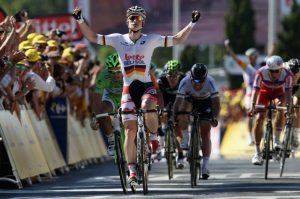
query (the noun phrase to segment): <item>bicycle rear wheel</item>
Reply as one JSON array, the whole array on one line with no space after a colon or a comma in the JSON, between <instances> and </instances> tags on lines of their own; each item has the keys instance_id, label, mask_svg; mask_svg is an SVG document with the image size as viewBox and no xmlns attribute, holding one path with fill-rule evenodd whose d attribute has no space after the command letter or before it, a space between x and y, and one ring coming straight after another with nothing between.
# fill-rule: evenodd
<instances>
[{"instance_id":1,"label":"bicycle rear wheel","mask_svg":"<svg viewBox=\"0 0 300 199\"><path fill-rule=\"evenodd\" d=\"M173 130L169 128L171 127L168 127L166 133L166 149L165 156L167 161L168 171L168 176L170 181L173 177L173 161L172 142L171 138L172 139L171 135L172 131Z\"/></svg>"},{"instance_id":2,"label":"bicycle rear wheel","mask_svg":"<svg viewBox=\"0 0 300 199\"><path fill-rule=\"evenodd\" d=\"M190 174L191 187L197 186L197 172L198 174L197 166L197 162L199 155L198 142L197 135L198 137L197 131L193 125L192 129L190 143L189 156Z\"/></svg>"},{"instance_id":3,"label":"bicycle rear wheel","mask_svg":"<svg viewBox=\"0 0 300 199\"><path fill-rule=\"evenodd\" d=\"M121 184L123 191L123 193L127 194L127 175L126 166L126 162L122 145L122 143L121 139L120 134L119 135L115 135L115 149L116 161L118 168Z\"/></svg>"},{"instance_id":4,"label":"bicycle rear wheel","mask_svg":"<svg viewBox=\"0 0 300 199\"><path fill-rule=\"evenodd\" d=\"M291 152L290 147L291 128L291 126L287 125L285 131L283 143L283 150L281 152L280 170L280 176L281 178L284 170L285 162L286 157L288 157L290 152Z\"/></svg>"},{"instance_id":5,"label":"bicycle rear wheel","mask_svg":"<svg viewBox=\"0 0 300 199\"><path fill-rule=\"evenodd\" d=\"M271 154L270 148L271 144L272 129L271 124L267 124L266 134L264 147L265 151L264 150L266 163L265 166L265 179L269 178L268 177L268 170L269 162Z\"/></svg>"}]
</instances>

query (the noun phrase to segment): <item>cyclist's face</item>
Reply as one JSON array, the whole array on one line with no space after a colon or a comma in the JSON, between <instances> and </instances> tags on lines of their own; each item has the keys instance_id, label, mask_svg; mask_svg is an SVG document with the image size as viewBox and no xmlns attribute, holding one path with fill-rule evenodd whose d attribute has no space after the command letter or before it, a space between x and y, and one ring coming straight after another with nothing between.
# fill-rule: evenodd
<instances>
[{"instance_id":1,"label":"cyclist's face","mask_svg":"<svg viewBox=\"0 0 300 199\"><path fill-rule=\"evenodd\" d=\"M142 28L143 24L143 20L144 20L142 16L134 15L132 15L127 18L128 28L134 30L140 30L138 29Z\"/></svg>"},{"instance_id":2,"label":"cyclist's face","mask_svg":"<svg viewBox=\"0 0 300 199\"><path fill-rule=\"evenodd\" d=\"M113 81L120 81L122 79L122 75L121 68L117 67L110 69L109 72L111 76Z\"/></svg>"},{"instance_id":3,"label":"cyclist's face","mask_svg":"<svg viewBox=\"0 0 300 199\"><path fill-rule=\"evenodd\" d=\"M180 75L177 73L175 74L167 74L166 77L171 88L177 87L175 86L178 84Z\"/></svg>"},{"instance_id":4,"label":"cyclist's face","mask_svg":"<svg viewBox=\"0 0 300 199\"><path fill-rule=\"evenodd\" d=\"M197 80L191 79L193 88L197 91L201 90L202 86L203 87L205 80L199 81L201 80Z\"/></svg>"},{"instance_id":5,"label":"cyclist's face","mask_svg":"<svg viewBox=\"0 0 300 199\"><path fill-rule=\"evenodd\" d=\"M281 69L276 69L278 70L269 70L270 76L271 76L273 80L275 80L279 79L280 75Z\"/></svg>"}]
</instances>

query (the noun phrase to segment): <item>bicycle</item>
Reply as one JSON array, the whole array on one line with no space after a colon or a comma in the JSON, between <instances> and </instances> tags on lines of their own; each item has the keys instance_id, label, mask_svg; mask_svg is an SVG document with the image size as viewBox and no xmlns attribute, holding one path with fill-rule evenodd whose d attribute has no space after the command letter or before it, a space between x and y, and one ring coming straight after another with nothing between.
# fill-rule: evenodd
<instances>
[{"instance_id":1,"label":"bicycle","mask_svg":"<svg viewBox=\"0 0 300 199\"><path fill-rule=\"evenodd\" d=\"M282 143L283 148L280 153L280 177L282 177L285 165L285 159L290 157L291 152L292 153L292 157L295 152L295 150L293 146L294 135L295 131L295 119L292 115L292 117L287 117L285 126L283 142ZM299 106L293 106L291 114L293 115L294 114L294 110L295 108L299 108Z\"/></svg>"},{"instance_id":2,"label":"bicycle","mask_svg":"<svg viewBox=\"0 0 300 199\"><path fill-rule=\"evenodd\" d=\"M165 157L167 161L168 171L168 176L170 181L173 177L174 167L176 167L176 158L175 160L176 152L176 138L174 134L174 125L173 121L172 116L173 111L172 111L168 109L164 109L163 112L166 113L167 113L168 118L166 131L165 140Z\"/></svg>"},{"instance_id":3,"label":"bicycle","mask_svg":"<svg viewBox=\"0 0 300 199\"><path fill-rule=\"evenodd\" d=\"M268 174L269 160L273 158L277 151L274 150L273 141L273 126L272 122L273 114L278 110L286 110L286 107L277 106L274 104L272 99L270 97L269 105L265 106L266 105L255 105L255 108L258 109L266 109L267 111L267 117L266 132L265 130L263 145L262 144L263 159L266 160L265 167L265 179L268 179Z\"/></svg>"},{"instance_id":4,"label":"bicycle","mask_svg":"<svg viewBox=\"0 0 300 199\"><path fill-rule=\"evenodd\" d=\"M192 116L190 121L191 125L191 136L189 144L188 160L190 167L190 175L191 189L192 187L197 186L197 182L198 172L199 170L199 181L201 178L201 172L202 148L201 129L199 124L203 121L209 121L212 125L214 118L207 118L202 116L203 113L199 112L196 108L191 112L184 112L186 111L177 112L177 114L188 114Z\"/></svg>"},{"instance_id":5,"label":"bicycle","mask_svg":"<svg viewBox=\"0 0 300 199\"><path fill-rule=\"evenodd\" d=\"M121 133L119 130L115 130L114 132L115 140L114 139L115 144L114 151L115 149L115 154L114 158L115 160L115 164L117 164L119 175L123 192L125 195L127 192L127 174L128 176L127 163L125 158L124 147L124 130L125 129L121 128ZM98 119L102 117L113 116L115 117L118 116L120 120L120 114L117 112L112 112L110 113L93 114L93 119Z\"/></svg>"},{"instance_id":6,"label":"bicycle","mask_svg":"<svg viewBox=\"0 0 300 199\"><path fill-rule=\"evenodd\" d=\"M148 113L159 112L159 109L149 109L151 110L137 109L139 110L125 111L120 111L120 114L136 114L137 116L137 123L138 127L136 139L137 151L137 181L138 185L143 184L143 193L145 196L148 192L148 173L151 162L151 153L148 144L147 140L147 136L144 121L144 114ZM130 186L133 193L137 192L136 191L136 188L135 181L131 181L133 182L130 182Z\"/></svg>"}]
</instances>

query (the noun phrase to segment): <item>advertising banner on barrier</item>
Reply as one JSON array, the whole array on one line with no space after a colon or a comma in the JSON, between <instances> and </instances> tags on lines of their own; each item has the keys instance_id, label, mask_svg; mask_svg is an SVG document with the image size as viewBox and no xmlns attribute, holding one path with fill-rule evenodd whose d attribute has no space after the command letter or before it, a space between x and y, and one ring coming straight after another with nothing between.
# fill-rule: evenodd
<instances>
[{"instance_id":1,"label":"advertising banner on barrier","mask_svg":"<svg viewBox=\"0 0 300 199\"><path fill-rule=\"evenodd\" d=\"M47 102L47 113L54 132L59 146L60 148L65 161L67 161L67 101L66 97L57 97Z\"/></svg>"}]
</instances>

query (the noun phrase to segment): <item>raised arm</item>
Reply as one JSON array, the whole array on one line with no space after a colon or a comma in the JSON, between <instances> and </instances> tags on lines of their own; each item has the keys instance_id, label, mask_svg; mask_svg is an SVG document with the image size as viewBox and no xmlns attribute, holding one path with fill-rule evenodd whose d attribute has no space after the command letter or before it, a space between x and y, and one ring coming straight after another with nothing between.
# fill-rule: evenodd
<instances>
[{"instance_id":1,"label":"raised arm","mask_svg":"<svg viewBox=\"0 0 300 199\"><path fill-rule=\"evenodd\" d=\"M224 45L226 49L237 64L244 70L246 69L247 65L247 64L243 62L243 61L239 59L233 50L230 45L230 40L228 39L224 41Z\"/></svg>"},{"instance_id":2,"label":"raised arm","mask_svg":"<svg viewBox=\"0 0 300 199\"><path fill-rule=\"evenodd\" d=\"M192 21L185 27L181 30L175 35L174 34L173 43L174 45L179 44L180 44L184 43L190 34L192 29L200 17L202 15L198 12L200 11L193 11L192 14Z\"/></svg>"},{"instance_id":3,"label":"raised arm","mask_svg":"<svg viewBox=\"0 0 300 199\"><path fill-rule=\"evenodd\" d=\"M94 32L92 30L86 23L83 18L81 13L81 9L77 8L75 8L72 14L74 18L78 23L81 31L83 34L90 42L97 43L97 34Z\"/></svg>"}]
</instances>

